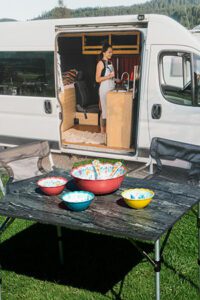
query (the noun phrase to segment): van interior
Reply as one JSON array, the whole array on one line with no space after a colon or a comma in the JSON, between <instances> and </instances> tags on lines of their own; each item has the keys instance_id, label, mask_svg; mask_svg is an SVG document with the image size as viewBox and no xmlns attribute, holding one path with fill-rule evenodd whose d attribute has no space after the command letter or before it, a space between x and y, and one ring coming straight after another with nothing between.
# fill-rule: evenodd
<instances>
[{"instance_id":1,"label":"van interior","mask_svg":"<svg viewBox=\"0 0 200 300\"><path fill-rule=\"evenodd\" d=\"M141 53L141 33L138 31L130 31L126 32L83 33L75 34L61 33L58 37L57 41L58 53L57 59L59 95L59 99L62 110L61 137L63 148L81 148L94 149L98 151L109 152L117 152L121 153L134 152L136 140L137 116L139 85ZM102 47L104 41L108 41L112 46L113 51L112 62L115 72L115 89L107 93L106 104L106 133L101 133L101 110L98 90L100 85L95 81L96 67Z\"/></svg>"}]
</instances>

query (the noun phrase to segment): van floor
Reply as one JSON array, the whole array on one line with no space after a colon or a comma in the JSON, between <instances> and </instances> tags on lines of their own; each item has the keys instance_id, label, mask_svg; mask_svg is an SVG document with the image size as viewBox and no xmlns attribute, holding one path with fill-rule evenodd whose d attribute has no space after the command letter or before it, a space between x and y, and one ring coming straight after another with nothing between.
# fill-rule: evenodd
<instances>
[{"instance_id":1,"label":"van floor","mask_svg":"<svg viewBox=\"0 0 200 300\"><path fill-rule=\"evenodd\" d=\"M62 133L62 138L64 141L64 143L68 142L73 143L80 143L98 145L105 145L106 141L106 136L105 134L100 132L100 128L99 126L87 125L75 125Z\"/></svg>"},{"instance_id":2,"label":"van floor","mask_svg":"<svg viewBox=\"0 0 200 300\"><path fill-rule=\"evenodd\" d=\"M62 145L65 146L73 146L73 145L89 147L97 148L101 149L102 147L104 150L107 149L118 151L118 150L121 151L133 152L135 150L132 148L114 147L108 147L105 143L103 144L86 143L76 142L70 142L65 139L62 139ZM75 129L79 131L87 131L93 133L99 133L100 135L101 129L100 131L100 126L88 125L74 125L71 129ZM63 133L64 135L68 130Z\"/></svg>"},{"instance_id":3,"label":"van floor","mask_svg":"<svg viewBox=\"0 0 200 300\"><path fill-rule=\"evenodd\" d=\"M114 150L121 150L129 152L133 152L134 150L134 148L130 148L116 147L108 147L107 145L103 144L97 144L81 143L76 142L78 143L76 143L64 141L62 141L63 146L71 145L75 145L82 146L93 147L94 149L94 147L98 148Z\"/></svg>"}]
</instances>

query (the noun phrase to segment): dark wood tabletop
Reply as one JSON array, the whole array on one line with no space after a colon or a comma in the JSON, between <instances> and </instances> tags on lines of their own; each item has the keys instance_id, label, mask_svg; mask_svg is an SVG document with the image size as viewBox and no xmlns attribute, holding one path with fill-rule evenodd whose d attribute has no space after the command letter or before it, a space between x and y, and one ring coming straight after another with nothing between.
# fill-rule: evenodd
<instances>
[{"instance_id":1,"label":"dark wood tabletop","mask_svg":"<svg viewBox=\"0 0 200 300\"><path fill-rule=\"evenodd\" d=\"M113 194L97 196L88 209L81 212L74 212L67 209L63 204L60 196L47 196L41 193L37 187L36 182L39 177L18 182L11 184L9 193L0 200L0 215L5 216L36 221L42 223L61 226L76 230L81 230L103 234L142 241L154 242L179 220L191 207L198 203L200 199L200 188L182 184L158 180L150 180L130 178L126 177L120 189ZM129 188L135 188L138 187L148 188L154 190L155 195L151 203L146 208L138 210L132 209L125 204L120 195L123 190ZM61 170L57 170L47 174L50 175L57 175L62 176L70 180L67 185L66 191L76 189L73 181L68 172Z\"/></svg>"}]
</instances>

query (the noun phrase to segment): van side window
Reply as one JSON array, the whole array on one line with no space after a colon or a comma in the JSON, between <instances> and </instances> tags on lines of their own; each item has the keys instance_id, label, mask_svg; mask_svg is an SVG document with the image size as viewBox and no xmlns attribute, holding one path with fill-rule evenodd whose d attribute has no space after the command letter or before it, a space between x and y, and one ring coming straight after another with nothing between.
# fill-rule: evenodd
<instances>
[{"instance_id":1,"label":"van side window","mask_svg":"<svg viewBox=\"0 0 200 300\"><path fill-rule=\"evenodd\" d=\"M194 64L194 77L195 93L195 99L196 105L200 106L200 56L199 56L195 54L194 54L193 58Z\"/></svg>"},{"instance_id":2,"label":"van side window","mask_svg":"<svg viewBox=\"0 0 200 300\"><path fill-rule=\"evenodd\" d=\"M193 105L192 79L191 72L192 68L191 67L191 57L188 53L168 52L170 53L163 53L160 57L159 63L160 83L163 95L164 95L165 99L173 103L181 105L189 105L189 106Z\"/></svg>"},{"instance_id":3,"label":"van side window","mask_svg":"<svg viewBox=\"0 0 200 300\"><path fill-rule=\"evenodd\" d=\"M54 56L53 52L0 52L0 95L12 95L27 96L42 97L40 96L49 97L55 97L54 70Z\"/></svg>"}]
</instances>

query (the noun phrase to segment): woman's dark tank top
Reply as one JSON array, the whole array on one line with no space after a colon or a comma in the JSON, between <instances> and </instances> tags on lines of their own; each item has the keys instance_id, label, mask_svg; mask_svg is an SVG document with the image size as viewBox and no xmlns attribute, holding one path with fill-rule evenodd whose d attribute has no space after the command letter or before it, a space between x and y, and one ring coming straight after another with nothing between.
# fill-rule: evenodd
<instances>
[{"instance_id":1,"label":"woman's dark tank top","mask_svg":"<svg viewBox=\"0 0 200 300\"><path fill-rule=\"evenodd\" d=\"M101 61L103 62L104 66L104 67L101 73L101 77L104 77L106 72L106 67L113 64L112 63L109 59L108 61L102 59Z\"/></svg>"}]
</instances>

